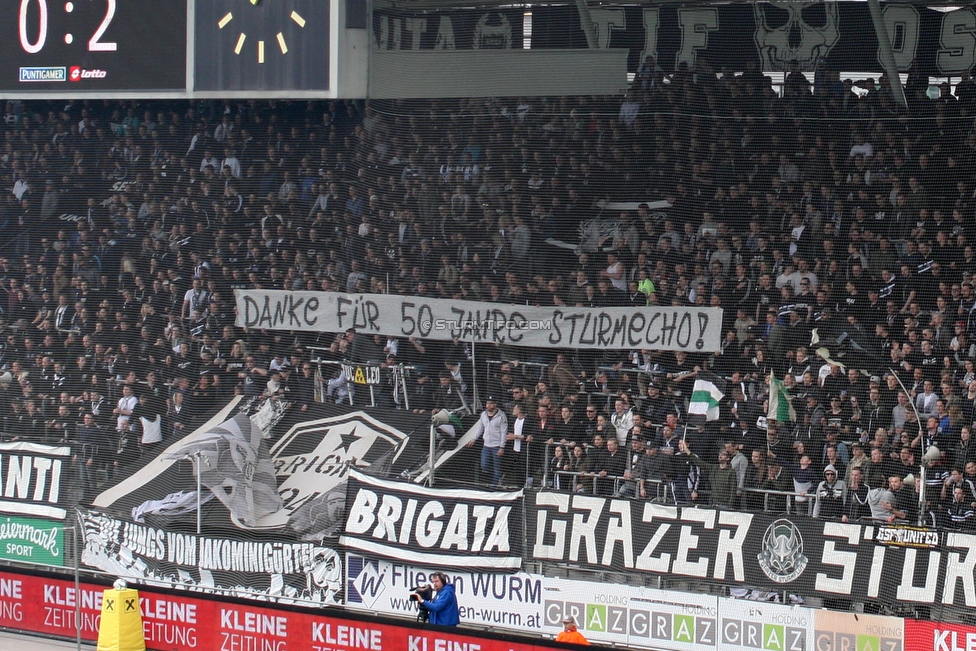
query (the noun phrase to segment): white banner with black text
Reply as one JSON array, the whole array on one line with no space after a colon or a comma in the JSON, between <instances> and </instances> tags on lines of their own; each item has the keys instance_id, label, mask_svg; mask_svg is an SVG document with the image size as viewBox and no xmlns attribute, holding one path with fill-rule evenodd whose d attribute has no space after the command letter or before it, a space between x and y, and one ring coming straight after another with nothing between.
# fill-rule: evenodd
<instances>
[{"instance_id":1,"label":"white banner with black text","mask_svg":"<svg viewBox=\"0 0 976 651\"><path fill-rule=\"evenodd\" d=\"M401 337L414 336L431 340L450 341L456 338L466 341L533 347L560 347L582 349L646 349L697 352L714 352L720 349L722 309L710 307L608 307L599 308L527 306L377 294L348 294L329 292L294 292L279 290L235 290L237 312L236 326L257 329L339 333L351 328L362 334Z\"/></svg>"}]
</instances>

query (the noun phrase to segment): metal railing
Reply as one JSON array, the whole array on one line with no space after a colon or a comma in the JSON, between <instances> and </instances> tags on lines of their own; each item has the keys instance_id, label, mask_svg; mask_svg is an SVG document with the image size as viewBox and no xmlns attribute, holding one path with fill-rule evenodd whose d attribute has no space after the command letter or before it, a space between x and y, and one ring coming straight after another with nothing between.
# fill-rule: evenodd
<instances>
[{"instance_id":1,"label":"metal railing","mask_svg":"<svg viewBox=\"0 0 976 651\"><path fill-rule=\"evenodd\" d=\"M643 481L646 487L650 484L654 489L654 497L648 495L647 499L654 501L665 501L667 497L668 482L657 479L648 479L644 480L619 476L601 476L597 473L591 472L569 471L557 471L552 474L552 483L546 487L555 490L570 490L574 492L585 492L595 495L601 494L600 483L608 483L612 486L611 495L622 497L639 497L638 493L640 482ZM623 487L632 486L631 491L623 492ZM563 479L569 482L569 488L565 487ZM589 484L589 490L585 489L585 484Z\"/></svg>"},{"instance_id":2,"label":"metal railing","mask_svg":"<svg viewBox=\"0 0 976 651\"><path fill-rule=\"evenodd\" d=\"M340 369L344 373L345 387L348 392L350 405L355 405L357 388L364 387L369 391L369 406L373 407L377 406L377 387L390 388L390 394L393 402L405 409L410 409L407 382L418 369L414 366L401 363L386 367L376 364L356 364L349 362L325 359L321 358L321 352L317 352L317 356L309 361L320 368L327 367ZM348 377L349 367L356 367L374 369L378 372L380 381L376 383L357 384L354 377ZM327 351L329 348L309 346L310 351Z\"/></svg>"},{"instance_id":3,"label":"metal railing","mask_svg":"<svg viewBox=\"0 0 976 651\"><path fill-rule=\"evenodd\" d=\"M492 377L492 368L498 368L504 364L511 364L521 371L519 373L525 382L529 382L536 383L541 380L549 383L548 376L549 364L537 362L529 362L517 360L510 360L490 359L485 361L486 374L486 378Z\"/></svg>"},{"instance_id":4,"label":"metal railing","mask_svg":"<svg viewBox=\"0 0 976 651\"><path fill-rule=\"evenodd\" d=\"M785 510L779 510L776 512L793 512L793 505L795 498L804 496L802 493L794 491L784 491L771 489L749 488L742 488L744 498L748 494L755 494L763 496L763 512L770 512L770 496L786 497L786 506Z\"/></svg>"},{"instance_id":5,"label":"metal railing","mask_svg":"<svg viewBox=\"0 0 976 651\"><path fill-rule=\"evenodd\" d=\"M762 512L773 513L787 513L819 518L820 516L813 515L813 510L816 499L816 494L793 491L784 491L771 489L749 488L743 488L743 498L747 495L762 495L763 501ZM786 509L770 508L770 500L777 497L784 497L786 501ZM886 519L863 516L856 521L863 522L885 522ZM905 519L895 519L892 523L905 524L914 524ZM743 506L742 510L752 510ZM798 502L799 498L806 498Z\"/></svg>"}]
</instances>

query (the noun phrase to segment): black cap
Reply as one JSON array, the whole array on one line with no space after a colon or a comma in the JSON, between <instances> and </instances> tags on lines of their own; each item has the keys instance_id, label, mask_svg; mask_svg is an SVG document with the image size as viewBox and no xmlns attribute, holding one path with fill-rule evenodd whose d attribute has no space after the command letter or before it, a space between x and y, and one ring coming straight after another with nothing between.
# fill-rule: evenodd
<instances>
[{"instance_id":1,"label":"black cap","mask_svg":"<svg viewBox=\"0 0 976 651\"><path fill-rule=\"evenodd\" d=\"M485 398L485 402L497 402L495 398L493 396L489 396Z\"/></svg>"}]
</instances>

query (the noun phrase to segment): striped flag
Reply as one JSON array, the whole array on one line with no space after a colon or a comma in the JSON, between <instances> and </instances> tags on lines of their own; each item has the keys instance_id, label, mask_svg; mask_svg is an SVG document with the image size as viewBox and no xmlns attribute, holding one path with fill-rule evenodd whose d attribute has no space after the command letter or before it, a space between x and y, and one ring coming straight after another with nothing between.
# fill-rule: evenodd
<instances>
[{"instance_id":1,"label":"striped flag","mask_svg":"<svg viewBox=\"0 0 976 651\"><path fill-rule=\"evenodd\" d=\"M724 396L726 385L724 380L707 371L700 371L697 375L689 405L689 415L704 415L707 421L719 420L720 414L719 402Z\"/></svg>"},{"instance_id":2,"label":"striped flag","mask_svg":"<svg viewBox=\"0 0 976 651\"><path fill-rule=\"evenodd\" d=\"M795 422L797 418L795 410L790 401L791 397L782 382L776 379L774 374L771 370L770 377L770 388L767 418L775 420L780 423L789 422Z\"/></svg>"}]
</instances>

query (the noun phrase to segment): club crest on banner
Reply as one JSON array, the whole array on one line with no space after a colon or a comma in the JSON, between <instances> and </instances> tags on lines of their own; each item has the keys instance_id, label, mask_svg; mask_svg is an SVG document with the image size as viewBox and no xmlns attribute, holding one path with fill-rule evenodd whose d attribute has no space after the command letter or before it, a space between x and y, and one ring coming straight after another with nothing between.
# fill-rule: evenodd
<instances>
[{"instance_id":1,"label":"club crest on banner","mask_svg":"<svg viewBox=\"0 0 976 651\"><path fill-rule=\"evenodd\" d=\"M808 559L803 553L803 539L800 530L790 521L786 519L780 519L769 525L763 537L762 550L758 556L759 565L765 574L772 580L778 583L790 583L802 575L808 563Z\"/></svg>"},{"instance_id":2,"label":"club crest on banner","mask_svg":"<svg viewBox=\"0 0 976 651\"><path fill-rule=\"evenodd\" d=\"M345 485L349 468L368 466L385 458L392 462L398 454L407 435L391 425L378 420L361 411L296 424L275 443L270 452L271 459L278 482L278 492L283 500L290 528L294 530L304 539L317 539L338 533L344 523Z\"/></svg>"}]
</instances>

